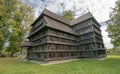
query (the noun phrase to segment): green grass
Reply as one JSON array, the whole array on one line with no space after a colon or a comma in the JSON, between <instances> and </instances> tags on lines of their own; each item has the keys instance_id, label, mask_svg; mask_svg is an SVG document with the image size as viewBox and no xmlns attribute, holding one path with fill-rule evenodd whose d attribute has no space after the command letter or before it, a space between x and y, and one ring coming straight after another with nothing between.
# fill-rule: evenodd
<instances>
[{"instance_id":1,"label":"green grass","mask_svg":"<svg viewBox=\"0 0 120 74\"><path fill-rule=\"evenodd\" d=\"M86 59L76 61L68 62L60 64L57 64L45 66L29 62L23 62L21 63L18 59L14 58L0 58L0 74L120 74L120 56L116 55L110 55L112 56L107 56L107 59L103 60L84 60Z\"/></svg>"}]
</instances>

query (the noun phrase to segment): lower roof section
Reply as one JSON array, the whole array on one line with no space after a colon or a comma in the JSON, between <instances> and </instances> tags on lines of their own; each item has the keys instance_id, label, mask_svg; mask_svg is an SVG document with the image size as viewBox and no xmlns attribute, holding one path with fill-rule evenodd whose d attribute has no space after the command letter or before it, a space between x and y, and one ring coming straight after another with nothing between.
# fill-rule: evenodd
<instances>
[{"instance_id":1,"label":"lower roof section","mask_svg":"<svg viewBox=\"0 0 120 74\"><path fill-rule=\"evenodd\" d=\"M22 43L21 46L22 47L29 47L34 46L34 43L32 42L26 41Z\"/></svg>"}]
</instances>

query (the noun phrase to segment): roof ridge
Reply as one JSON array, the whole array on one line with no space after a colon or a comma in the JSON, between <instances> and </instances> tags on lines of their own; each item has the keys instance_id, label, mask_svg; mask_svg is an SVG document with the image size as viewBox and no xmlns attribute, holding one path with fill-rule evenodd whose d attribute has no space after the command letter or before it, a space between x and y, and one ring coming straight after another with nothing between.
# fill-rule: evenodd
<instances>
[{"instance_id":1,"label":"roof ridge","mask_svg":"<svg viewBox=\"0 0 120 74\"><path fill-rule=\"evenodd\" d=\"M42 11L43 14L48 16L59 21L68 25L71 26L70 23L70 21L56 14L45 8L43 12Z\"/></svg>"}]
</instances>

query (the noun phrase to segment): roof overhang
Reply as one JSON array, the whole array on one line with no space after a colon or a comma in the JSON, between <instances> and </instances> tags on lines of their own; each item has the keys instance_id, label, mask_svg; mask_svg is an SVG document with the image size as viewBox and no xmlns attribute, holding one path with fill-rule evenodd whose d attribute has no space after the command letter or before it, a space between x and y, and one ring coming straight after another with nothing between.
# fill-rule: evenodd
<instances>
[{"instance_id":1,"label":"roof overhang","mask_svg":"<svg viewBox=\"0 0 120 74\"><path fill-rule=\"evenodd\" d=\"M33 42L26 41L22 43L21 46L22 47L32 47L34 45Z\"/></svg>"}]
</instances>

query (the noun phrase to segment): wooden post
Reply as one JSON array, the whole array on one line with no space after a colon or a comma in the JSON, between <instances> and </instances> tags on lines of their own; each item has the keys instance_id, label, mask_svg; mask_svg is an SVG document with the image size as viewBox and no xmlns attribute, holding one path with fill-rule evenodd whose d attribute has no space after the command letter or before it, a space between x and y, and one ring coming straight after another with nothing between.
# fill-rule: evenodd
<instances>
[{"instance_id":1,"label":"wooden post","mask_svg":"<svg viewBox=\"0 0 120 74\"><path fill-rule=\"evenodd\" d=\"M22 63L23 59L23 46L20 53L20 60Z\"/></svg>"},{"instance_id":2,"label":"wooden post","mask_svg":"<svg viewBox=\"0 0 120 74\"><path fill-rule=\"evenodd\" d=\"M0 14L0 19L1 21L2 17Z\"/></svg>"},{"instance_id":3,"label":"wooden post","mask_svg":"<svg viewBox=\"0 0 120 74\"><path fill-rule=\"evenodd\" d=\"M56 50L55 54L55 58L59 57L58 56L58 52Z\"/></svg>"}]
</instances>

